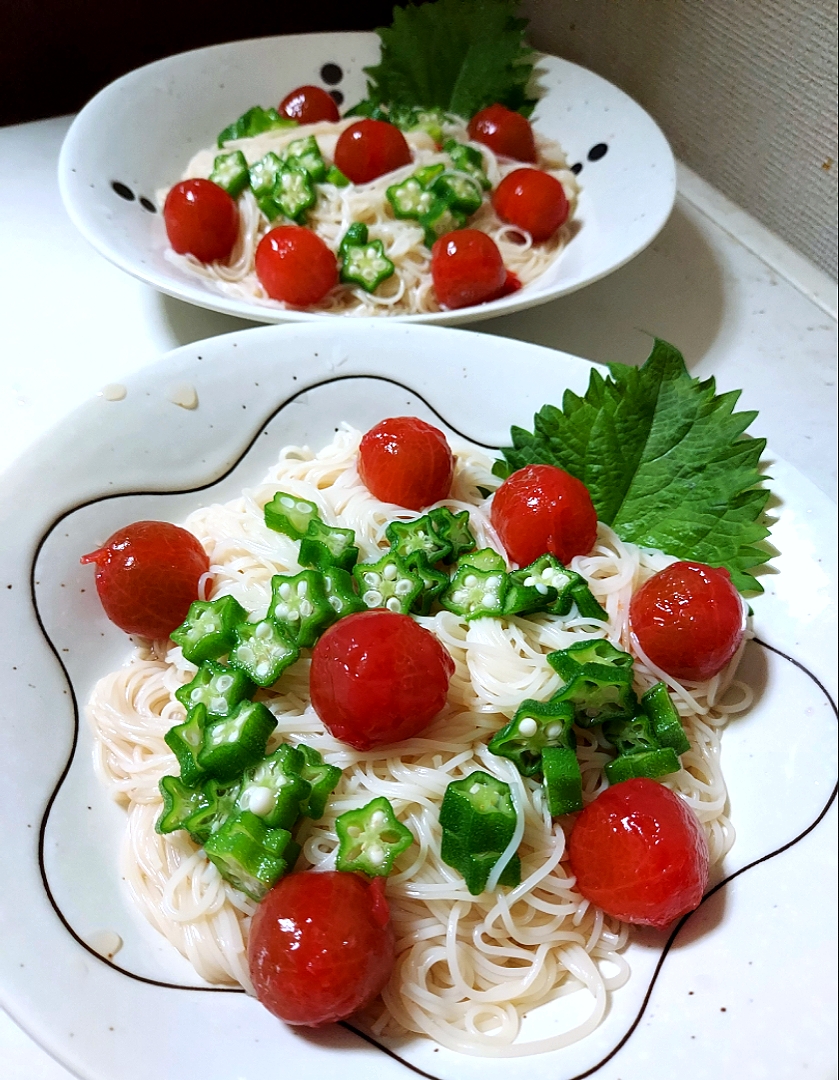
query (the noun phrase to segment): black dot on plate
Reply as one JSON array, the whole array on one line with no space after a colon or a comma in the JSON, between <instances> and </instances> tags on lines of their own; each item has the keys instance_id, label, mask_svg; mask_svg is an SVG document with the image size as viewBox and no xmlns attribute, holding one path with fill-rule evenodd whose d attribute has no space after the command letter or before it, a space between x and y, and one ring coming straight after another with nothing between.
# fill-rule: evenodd
<instances>
[{"instance_id":1,"label":"black dot on plate","mask_svg":"<svg viewBox=\"0 0 839 1080\"><path fill-rule=\"evenodd\" d=\"M146 197L142 196L139 200L140 205L146 210L151 213L156 213L156 208L153 202Z\"/></svg>"},{"instance_id":2,"label":"black dot on plate","mask_svg":"<svg viewBox=\"0 0 839 1080\"><path fill-rule=\"evenodd\" d=\"M608 150L607 144L603 143L598 143L590 149L587 156L589 161L593 162L602 159L606 154Z\"/></svg>"},{"instance_id":3,"label":"black dot on plate","mask_svg":"<svg viewBox=\"0 0 839 1080\"><path fill-rule=\"evenodd\" d=\"M343 78L343 70L339 65L330 62L323 65L320 72L321 78L327 85L334 86L341 82Z\"/></svg>"},{"instance_id":4,"label":"black dot on plate","mask_svg":"<svg viewBox=\"0 0 839 1080\"><path fill-rule=\"evenodd\" d=\"M339 106L343 103L344 99L344 95L341 91L336 89L329 90L330 95L337 105Z\"/></svg>"},{"instance_id":5,"label":"black dot on plate","mask_svg":"<svg viewBox=\"0 0 839 1080\"><path fill-rule=\"evenodd\" d=\"M570 167L570 171L576 175L577 175L581 172L583 168L583 164L578 162Z\"/></svg>"},{"instance_id":6,"label":"black dot on plate","mask_svg":"<svg viewBox=\"0 0 839 1080\"><path fill-rule=\"evenodd\" d=\"M136 198L134 192L126 185L118 181L113 181L111 185L115 193L122 198L128 201L132 201Z\"/></svg>"}]
</instances>

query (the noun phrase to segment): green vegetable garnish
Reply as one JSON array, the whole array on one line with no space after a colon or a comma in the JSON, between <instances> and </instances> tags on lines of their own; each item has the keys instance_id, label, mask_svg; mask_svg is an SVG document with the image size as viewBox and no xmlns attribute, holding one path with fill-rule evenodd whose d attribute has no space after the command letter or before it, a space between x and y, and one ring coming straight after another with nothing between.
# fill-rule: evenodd
<instances>
[{"instance_id":1,"label":"green vegetable garnish","mask_svg":"<svg viewBox=\"0 0 839 1080\"><path fill-rule=\"evenodd\" d=\"M515 0L438 0L434 3L395 7L392 27L376 29L381 41L380 64L366 68L368 99L350 112L364 116L383 105L398 114L399 107L437 109L468 118L486 106L498 102L529 116L536 101L527 95L527 85L533 69L532 52L522 41L527 20L515 17Z\"/></svg>"},{"instance_id":2,"label":"green vegetable garnish","mask_svg":"<svg viewBox=\"0 0 839 1080\"><path fill-rule=\"evenodd\" d=\"M733 412L740 391L717 394L713 377L704 381L691 377L678 350L658 338L648 359L640 369L621 364L609 364L610 377L592 370L588 390L582 398L566 389L561 408L546 404L535 417L533 434L515 426L511 431L513 447L502 449L506 461L497 461L493 471L503 477L533 462L557 465L586 484L600 520L611 526L623 540L658 549L676 557L728 568L735 586L742 591L763 591L750 571L772 557L758 545L770 532L759 520L770 493L759 485L763 477L757 466L766 440L743 436L757 412Z\"/></svg>"}]
</instances>

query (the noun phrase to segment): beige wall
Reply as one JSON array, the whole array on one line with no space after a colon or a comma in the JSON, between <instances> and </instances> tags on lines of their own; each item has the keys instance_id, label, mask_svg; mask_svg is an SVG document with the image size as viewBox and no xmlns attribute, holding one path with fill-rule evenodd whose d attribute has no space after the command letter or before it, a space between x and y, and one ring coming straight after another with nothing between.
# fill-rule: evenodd
<instances>
[{"instance_id":1,"label":"beige wall","mask_svg":"<svg viewBox=\"0 0 839 1080\"><path fill-rule=\"evenodd\" d=\"M834 277L837 273L837 0L524 0L520 12L531 20L529 34L532 45L592 69L620 86L650 112L667 134L676 155L708 181Z\"/></svg>"}]
</instances>

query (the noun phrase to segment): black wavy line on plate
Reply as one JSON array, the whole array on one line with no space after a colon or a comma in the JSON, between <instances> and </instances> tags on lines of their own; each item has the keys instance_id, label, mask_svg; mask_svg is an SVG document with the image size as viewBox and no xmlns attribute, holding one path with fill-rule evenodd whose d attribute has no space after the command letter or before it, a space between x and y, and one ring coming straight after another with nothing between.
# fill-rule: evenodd
<instances>
[{"instance_id":1,"label":"black wavy line on plate","mask_svg":"<svg viewBox=\"0 0 839 1080\"><path fill-rule=\"evenodd\" d=\"M240 465L266 428L285 408L307 392L337 382L370 379L393 385L419 399L440 421L461 437L482 448L497 451L501 448L481 442L453 427L423 395L392 378L375 375L344 375L322 380L301 388L282 402L260 424L256 433L228 469L207 483L193 487L167 491L153 490L108 493L82 502L61 513L47 529L37 544L30 568L30 597L40 630L63 672L72 702L74 730L68 760L47 803L39 828L38 861L44 890L59 920L73 939L100 962L135 981L168 989L214 993L244 994L242 987L190 986L153 979L127 970L97 952L77 934L61 910L51 891L44 863L45 831L52 807L73 763L78 740L79 722L78 702L72 681L59 652L46 630L39 610L35 588L35 567L42 548L52 533L63 520L80 509L113 499L131 496L186 494L205 490L225 479ZM690 912L679 920L664 945L636 1017L624 1035L611 1051L592 1067L565 1080L585 1080L600 1070L624 1047L637 1028L645 1012L664 962L681 930L696 912ZM703 898L696 911L719 891L747 871L778 856L797 844L818 826L837 797L838 782L824 806L813 822L787 843L742 867L716 884ZM411 1063L364 1031L342 1020L339 1025L425 1080L444 1080ZM754 637L753 642L784 659L810 678L821 691L839 721L839 709L823 683L801 662L762 640Z\"/></svg>"}]
</instances>

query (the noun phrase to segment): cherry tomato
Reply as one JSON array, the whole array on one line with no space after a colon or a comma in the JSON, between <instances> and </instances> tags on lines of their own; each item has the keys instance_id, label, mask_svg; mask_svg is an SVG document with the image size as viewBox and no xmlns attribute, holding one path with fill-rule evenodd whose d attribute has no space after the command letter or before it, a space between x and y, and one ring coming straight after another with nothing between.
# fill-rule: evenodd
<instances>
[{"instance_id":1,"label":"cherry tomato","mask_svg":"<svg viewBox=\"0 0 839 1080\"><path fill-rule=\"evenodd\" d=\"M193 179L180 182L170 189L165 201L163 215L168 238L173 249L180 254L190 254L202 262L207 263L228 258L235 244L239 228L239 216L235 201L224 189L207 179Z\"/></svg>"},{"instance_id":2,"label":"cherry tomato","mask_svg":"<svg viewBox=\"0 0 839 1080\"><path fill-rule=\"evenodd\" d=\"M336 284L338 279L337 258L320 237L312 231L301 226L287 225L272 229L261 240L256 250L255 265L257 276L270 297L301 308L317 304Z\"/></svg>"},{"instance_id":3,"label":"cherry tomato","mask_svg":"<svg viewBox=\"0 0 839 1080\"><path fill-rule=\"evenodd\" d=\"M411 162L412 158L410 148L401 131L389 122L373 119L363 119L344 130L337 140L334 156L334 164L355 184L364 184Z\"/></svg>"},{"instance_id":4,"label":"cherry tomato","mask_svg":"<svg viewBox=\"0 0 839 1080\"><path fill-rule=\"evenodd\" d=\"M199 578L209 570L209 560L201 544L195 536L179 526L159 521L139 521L116 531L100 549L81 557L80 563L96 563L96 587L105 612L109 619L126 632L152 639L165 638L185 619L191 603L199 598Z\"/></svg>"},{"instance_id":5,"label":"cherry tomato","mask_svg":"<svg viewBox=\"0 0 839 1080\"><path fill-rule=\"evenodd\" d=\"M722 670L735 654L742 640L745 629L743 604L727 570L714 568L700 563L682 561L672 564L652 577L633 595L630 605L629 621L631 633L647 657L658 667L676 679L702 681L710 678Z\"/></svg>"},{"instance_id":6,"label":"cherry tomato","mask_svg":"<svg viewBox=\"0 0 839 1080\"><path fill-rule=\"evenodd\" d=\"M550 174L536 169L521 168L505 176L493 193L492 202L498 216L504 221L527 231L535 242L548 240L568 218L569 204L561 183Z\"/></svg>"},{"instance_id":7,"label":"cherry tomato","mask_svg":"<svg viewBox=\"0 0 839 1080\"><path fill-rule=\"evenodd\" d=\"M334 871L322 872L309 870L286 875L270 890L253 915L248 944L249 969L257 997L269 1011L291 1025L317 1026L345 1019L371 1002L386 985L394 966L395 936L384 891L384 878L378 877L369 883L359 875Z\"/></svg>"},{"instance_id":8,"label":"cherry tomato","mask_svg":"<svg viewBox=\"0 0 839 1080\"><path fill-rule=\"evenodd\" d=\"M662 928L699 905L708 882L709 852L705 835L695 813L672 791L649 779L630 779L605 790L581 812L574 825L568 844L571 869L577 879L577 888L584 897L610 915L627 922Z\"/></svg>"},{"instance_id":9,"label":"cherry tomato","mask_svg":"<svg viewBox=\"0 0 839 1080\"><path fill-rule=\"evenodd\" d=\"M470 138L487 146L497 155L526 162L536 162L536 147L532 128L528 120L519 113L510 110L500 104L494 104L480 111L471 118L468 127Z\"/></svg>"},{"instance_id":10,"label":"cherry tomato","mask_svg":"<svg viewBox=\"0 0 839 1080\"><path fill-rule=\"evenodd\" d=\"M510 559L524 567L546 553L552 554L566 566L574 556L588 553L595 544L597 529L597 516L588 491L583 483L564 471L552 465L529 465L515 472L504 481L494 496L491 508L491 522Z\"/></svg>"},{"instance_id":11,"label":"cherry tomato","mask_svg":"<svg viewBox=\"0 0 839 1080\"><path fill-rule=\"evenodd\" d=\"M442 308L453 309L480 304L496 299L505 293L507 274L500 252L494 240L483 232L473 229L460 229L440 237L432 246L431 273L437 299Z\"/></svg>"},{"instance_id":12,"label":"cherry tomato","mask_svg":"<svg viewBox=\"0 0 839 1080\"><path fill-rule=\"evenodd\" d=\"M504 285L502 289L501 296L505 296L521 290L522 284L517 275L511 271L507 271Z\"/></svg>"},{"instance_id":13,"label":"cherry tomato","mask_svg":"<svg viewBox=\"0 0 839 1080\"><path fill-rule=\"evenodd\" d=\"M454 671L454 661L435 636L408 616L380 609L348 615L329 628L318 641L313 652L310 673L311 701L317 714L335 737L360 750L407 739L421 732L441 710L446 702L449 680Z\"/></svg>"},{"instance_id":14,"label":"cherry tomato","mask_svg":"<svg viewBox=\"0 0 839 1080\"><path fill-rule=\"evenodd\" d=\"M340 116L337 104L328 92L320 87L312 85L305 85L296 89L286 96L277 108L280 115L296 121L300 124L308 124L324 121L338 121Z\"/></svg>"},{"instance_id":15,"label":"cherry tomato","mask_svg":"<svg viewBox=\"0 0 839 1080\"><path fill-rule=\"evenodd\" d=\"M364 434L359 447L358 469L361 480L372 494L380 500L414 510L419 510L448 497L453 474L453 456L445 436L440 430L416 417L394 417L382 421Z\"/></svg>"}]
</instances>

